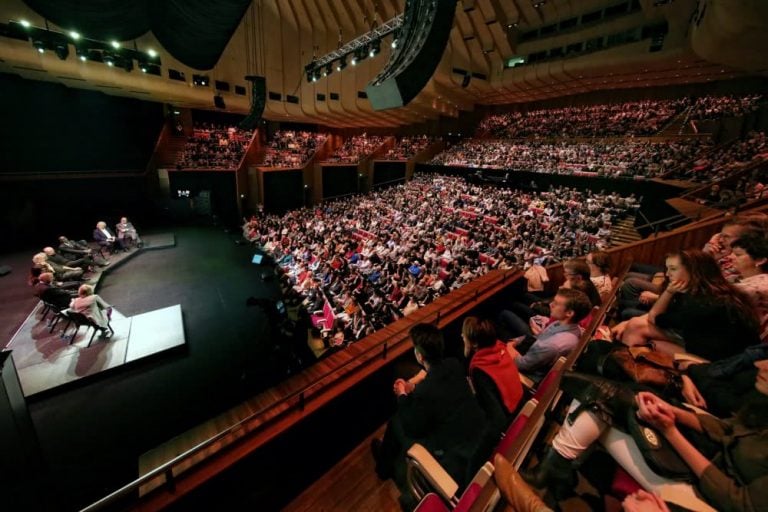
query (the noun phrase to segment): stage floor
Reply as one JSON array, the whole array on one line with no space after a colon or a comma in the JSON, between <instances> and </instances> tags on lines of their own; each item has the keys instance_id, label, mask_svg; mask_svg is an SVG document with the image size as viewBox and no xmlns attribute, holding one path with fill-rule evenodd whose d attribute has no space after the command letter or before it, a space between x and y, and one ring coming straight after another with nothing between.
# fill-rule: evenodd
<instances>
[{"instance_id":1,"label":"stage floor","mask_svg":"<svg viewBox=\"0 0 768 512\"><path fill-rule=\"evenodd\" d=\"M97 334L91 342L92 330L81 328L75 333L73 326L64 333L65 321L58 321L51 330L49 325L54 316L53 311L44 316L43 303L38 303L6 346L6 350L11 350L25 397L54 389L80 379L92 376L186 344L181 308L178 304L126 317L114 308L111 324L115 334L109 339L102 338ZM112 264L93 275L89 282L97 288L108 281L112 271L136 258L141 258L146 251L175 247L175 237L171 234L147 235L144 248L114 255L110 259Z\"/></svg>"}]
</instances>

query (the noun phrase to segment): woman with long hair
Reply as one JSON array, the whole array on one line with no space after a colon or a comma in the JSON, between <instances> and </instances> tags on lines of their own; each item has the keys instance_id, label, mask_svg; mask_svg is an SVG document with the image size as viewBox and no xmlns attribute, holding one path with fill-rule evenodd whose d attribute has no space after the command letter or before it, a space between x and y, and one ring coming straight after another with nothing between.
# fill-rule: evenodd
<instances>
[{"instance_id":1,"label":"woman with long hair","mask_svg":"<svg viewBox=\"0 0 768 512\"><path fill-rule=\"evenodd\" d=\"M687 352L709 360L718 360L734 355L759 342L757 315L749 297L741 290L727 282L714 258L700 250L690 249L668 255L666 259L666 273L669 283L647 315L636 317L620 324L614 328L615 337L628 346L644 345L653 342L658 350L670 353Z\"/></svg>"}]
</instances>

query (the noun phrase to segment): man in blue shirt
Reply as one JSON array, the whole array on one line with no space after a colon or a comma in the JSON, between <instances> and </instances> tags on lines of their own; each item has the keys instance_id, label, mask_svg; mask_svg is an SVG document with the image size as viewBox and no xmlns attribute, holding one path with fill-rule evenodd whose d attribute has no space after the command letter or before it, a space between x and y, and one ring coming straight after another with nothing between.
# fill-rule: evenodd
<instances>
[{"instance_id":1,"label":"man in blue shirt","mask_svg":"<svg viewBox=\"0 0 768 512\"><path fill-rule=\"evenodd\" d=\"M538 335L533 343L523 356L515 350L512 354L520 372L537 381L541 379L560 356L567 356L577 345L581 333L578 324L590 311L592 307L588 297L581 291L565 288L560 288L550 304L550 316L552 320Z\"/></svg>"}]
</instances>

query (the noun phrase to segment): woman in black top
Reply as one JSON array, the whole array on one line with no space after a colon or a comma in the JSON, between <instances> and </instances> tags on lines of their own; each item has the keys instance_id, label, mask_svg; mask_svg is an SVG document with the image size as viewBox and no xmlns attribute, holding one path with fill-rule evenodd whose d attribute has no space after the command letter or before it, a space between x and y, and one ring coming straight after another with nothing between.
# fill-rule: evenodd
<instances>
[{"instance_id":1,"label":"woman in black top","mask_svg":"<svg viewBox=\"0 0 768 512\"><path fill-rule=\"evenodd\" d=\"M685 250L666 257L666 274L670 282L648 314L621 323L614 330L617 339L630 346L641 345L653 342L658 350L671 353L687 352L709 360L719 360L739 353L749 346L759 343L759 333L757 315L748 297L741 291L726 281L716 261L710 256L698 250Z\"/></svg>"}]
</instances>

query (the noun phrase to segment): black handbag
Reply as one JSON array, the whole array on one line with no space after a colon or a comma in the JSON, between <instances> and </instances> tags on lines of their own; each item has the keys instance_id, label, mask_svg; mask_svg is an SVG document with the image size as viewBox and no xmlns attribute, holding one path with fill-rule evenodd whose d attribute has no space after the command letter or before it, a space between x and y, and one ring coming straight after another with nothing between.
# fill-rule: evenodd
<instances>
[{"instance_id":1,"label":"black handbag","mask_svg":"<svg viewBox=\"0 0 768 512\"><path fill-rule=\"evenodd\" d=\"M626 429L636 443L649 467L658 475L676 481L691 482L695 479L692 471L663 435L637 417L636 411L629 411L626 420Z\"/></svg>"}]
</instances>

